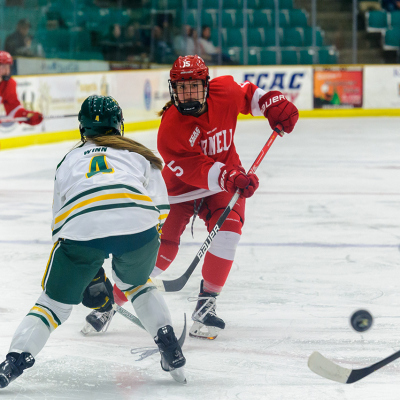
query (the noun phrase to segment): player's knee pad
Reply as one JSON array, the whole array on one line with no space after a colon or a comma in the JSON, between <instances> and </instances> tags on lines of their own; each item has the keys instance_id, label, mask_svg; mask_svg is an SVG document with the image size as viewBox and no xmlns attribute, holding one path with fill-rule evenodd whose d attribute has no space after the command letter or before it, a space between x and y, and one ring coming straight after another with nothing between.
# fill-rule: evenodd
<instances>
[{"instance_id":1,"label":"player's knee pad","mask_svg":"<svg viewBox=\"0 0 400 400\"><path fill-rule=\"evenodd\" d=\"M240 235L242 234L243 218L234 210L232 210L224 222L221 230L224 231L234 232ZM217 222L223 211L224 210L219 210L213 214L208 222L208 229L209 231L214 227Z\"/></svg>"},{"instance_id":2,"label":"player's knee pad","mask_svg":"<svg viewBox=\"0 0 400 400\"><path fill-rule=\"evenodd\" d=\"M228 260L234 260L236 249L238 244L240 240L241 235L235 232L225 231L219 231L213 240L208 251L215 256L221 258Z\"/></svg>"},{"instance_id":3,"label":"player's knee pad","mask_svg":"<svg viewBox=\"0 0 400 400\"><path fill-rule=\"evenodd\" d=\"M45 292L42 292L35 305L31 310L29 314L34 315L42 319L42 321L47 321L51 332L67 320L71 313L73 306L69 304L61 303L51 299Z\"/></svg>"}]
</instances>

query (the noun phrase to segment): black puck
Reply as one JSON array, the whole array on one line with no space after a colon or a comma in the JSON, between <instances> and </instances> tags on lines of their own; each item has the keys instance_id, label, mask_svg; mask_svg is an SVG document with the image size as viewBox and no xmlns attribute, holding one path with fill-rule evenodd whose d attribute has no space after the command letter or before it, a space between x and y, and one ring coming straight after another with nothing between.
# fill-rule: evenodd
<instances>
[{"instance_id":1,"label":"black puck","mask_svg":"<svg viewBox=\"0 0 400 400\"><path fill-rule=\"evenodd\" d=\"M364 310L359 310L355 312L354 312L350 319L351 327L358 332L362 332L366 331L371 328L373 322L373 318L371 314L368 311Z\"/></svg>"}]
</instances>

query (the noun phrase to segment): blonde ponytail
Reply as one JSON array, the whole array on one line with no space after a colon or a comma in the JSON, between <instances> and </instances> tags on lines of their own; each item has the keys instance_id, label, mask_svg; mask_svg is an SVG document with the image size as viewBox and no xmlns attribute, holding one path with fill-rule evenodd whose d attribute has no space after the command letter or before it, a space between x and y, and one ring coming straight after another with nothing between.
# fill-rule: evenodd
<instances>
[{"instance_id":1,"label":"blonde ponytail","mask_svg":"<svg viewBox=\"0 0 400 400\"><path fill-rule=\"evenodd\" d=\"M95 144L98 146L103 146L113 148L119 150L127 150L131 152L137 153L141 155L147 159L153 166L160 170L164 169L162 160L158 157L149 149L145 146L140 143L126 137L115 135L101 135L103 136L91 137L87 137L86 140Z\"/></svg>"},{"instance_id":2,"label":"blonde ponytail","mask_svg":"<svg viewBox=\"0 0 400 400\"><path fill-rule=\"evenodd\" d=\"M157 114L160 118L164 113L165 111L173 105L173 103L171 99L170 101L168 101L162 109L163 110L160 110Z\"/></svg>"}]
</instances>

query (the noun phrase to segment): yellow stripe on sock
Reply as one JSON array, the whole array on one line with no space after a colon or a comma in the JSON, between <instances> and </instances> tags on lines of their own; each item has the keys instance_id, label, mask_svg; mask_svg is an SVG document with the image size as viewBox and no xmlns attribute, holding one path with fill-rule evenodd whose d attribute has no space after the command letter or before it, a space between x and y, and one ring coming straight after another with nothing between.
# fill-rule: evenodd
<instances>
[{"instance_id":1,"label":"yellow stripe on sock","mask_svg":"<svg viewBox=\"0 0 400 400\"><path fill-rule=\"evenodd\" d=\"M55 330L58 326L58 325L54 320L52 316L43 309L39 307L36 306L32 308L31 311L36 311L40 313L45 315Z\"/></svg>"},{"instance_id":2,"label":"yellow stripe on sock","mask_svg":"<svg viewBox=\"0 0 400 400\"><path fill-rule=\"evenodd\" d=\"M127 298L131 295L136 292L145 285L141 285L139 286L138 286L133 289L132 290L123 292ZM148 283L152 283L151 279L149 278L147 282L146 281L146 285Z\"/></svg>"}]
</instances>

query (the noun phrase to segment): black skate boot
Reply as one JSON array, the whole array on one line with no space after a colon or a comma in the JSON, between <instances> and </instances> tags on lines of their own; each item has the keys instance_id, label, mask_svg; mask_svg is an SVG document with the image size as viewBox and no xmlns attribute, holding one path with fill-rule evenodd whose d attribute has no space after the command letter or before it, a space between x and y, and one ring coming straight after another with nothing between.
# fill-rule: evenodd
<instances>
[{"instance_id":1,"label":"black skate boot","mask_svg":"<svg viewBox=\"0 0 400 400\"><path fill-rule=\"evenodd\" d=\"M85 335L89 333L98 332L106 332L111 321L116 311L113 309L109 310L111 311L101 312L94 310L90 314L86 316L86 325L82 328L81 333Z\"/></svg>"},{"instance_id":2,"label":"black skate boot","mask_svg":"<svg viewBox=\"0 0 400 400\"><path fill-rule=\"evenodd\" d=\"M217 337L220 330L225 328L225 324L223 320L216 315L216 301L217 293L212 293L204 292L203 287L203 279L200 286L200 290L196 307L192 315L192 319L194 322L190 330L189 335L190 337L214 340Z\"/></svg>"},{"instance_id":3,"label":"black skate boot","mask_svg":"<svg viewBox=\"0 0 400 400\"><path fill-rule=\"evenodd\" d=\"M18 377L22 374L24 370L33 366L35 362L34 357L30 353L26 352L18 353L13 352L7 354L6 359L3 363L0 364L0 388L4 388L8 386L10 382L14 381Z\"/></svg>"},{"instance_id":4,"label":"black skate boot","mask_svg":"<svg viewBox=\"0 0 400 400\"><path fill-rule=\"evenodd\" d=\"M157 335L154 339L158 347L161 354L161 366L164 371L170 372L171 376L177 381L185 384L187 383L186 379L184 375L184 371L182 367L185 365L186 361L181 348L174 333L173 329L170 325L166 325L158 330Z\"/></svg>"}]
</instances>

